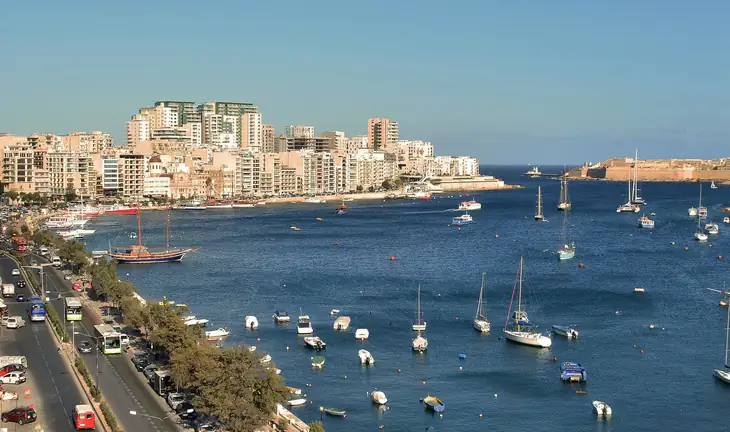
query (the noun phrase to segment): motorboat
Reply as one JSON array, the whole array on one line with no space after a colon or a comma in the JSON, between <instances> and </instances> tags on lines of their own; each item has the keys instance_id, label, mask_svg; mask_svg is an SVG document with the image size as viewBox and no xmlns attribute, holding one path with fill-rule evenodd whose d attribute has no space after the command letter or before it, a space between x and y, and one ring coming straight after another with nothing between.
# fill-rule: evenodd
<instances>
[{"instance_id":1,"label":"motorboat","mask_svg":"<svg viewBox=\"0 0 730 432\"><path fill-rule=\"evenodd\" d=\"M357 329L355 333L355 339L358 340L367 340L369 337L369 330L367 329Z\"/></svg>"},{"instance_id":2,"label":"motorboat","mask_svg":"<svg viewBox=\"0 0 730 432\"><path fill-rule=\"evenodd\" d=\"M228 337L230 333L229 331L223 328L219 328L211 331L207 331L206 330L205 335L208 341L217 341L222 340Z\"/></svg>"},{"instance_id":3,"label":"motorboat","mask_svg":"<svg viewBox=\"0 0 730 432\"><path fill-rule=\"evenodd\" d=\"M302 229L296 226L291 226L290 229L294 231L299 231Z\"/></svg>"},{"instance_id":4,"label":"motorboat","mask_svg":"<svg viewBox=\"0 0 730 432\"><path fill-rule=\"evenodd\" d=\"M321 199L314 197L309 197L311 198L306 198L303 202L305 203L322 204L326 203L327 201L323 199Z\"/></svg>"},{"instance_id":5,"label":"motorboat","mask_svg":"<svg viewBox=\"0 0 730 432\"><path fill-rule=\"evenodd\" d=\"M712 235L718 235L719 233L719 226L713 223L709 223L705 225L704 229L707 234Z\"/></svg>"},{"instance_id":6,"label":"motorboat","mask_svg":"<svg viewBox=\"0 0 730 432\"><path fill-rule=\"evenodd\" d=\"M243 202L236 201L231 204L232 208L252 208L256 206L256 203L252 202L245 201Z\"/></svg>"},{"instance_id":7,"label":"motorboat","mask_svg":"<svg viewBox=\"0 0 730 432\"><path fill-rule=\"evenodd\" d=\"M573 244L564 244L562 248L561 248L557 251L558 257L560 261L571 259L575 257L575 245Z\"/></svg>"},{"instance_id":8,"label":"motorboat","mask_svg":"<svg viewBox=\"0 0 730 432\"><path fill-rule=\"evenodd\" d=\"M362 365L370 366L370 365L374 364L375 360L374 358L369 351L362 349L358 351L358 356Z\"/></svg>"},{"instance_id":9,"label":"motorboat","mask_svg":"<svg viewBox=\"0 0 730 432\"><path fill-rule=\"evenodd\" d=\"M542 174L540 171L538 166L535 166L531 168L531 169L521 175L523 175L528 176L532 178L539 178Z\"/></svg>"},{"instance_id":10,"label":"motorboat","mask_svg":"<svg viewBox=\"0 0 730 432\"><path fill-rule=\"evenodd\" d=\"M723 219L723 223L726 224L730 224L730 217L724 217Z\"/></svg>"},{"instance_id":11,"label":"motorboat","mask_svg":"<svg viewBox=\"0 0 730 432\"><path fill-rule=\"evenodd\" d=\"M472 199L472 200L468 201L464 201L459 204L458 210L463 210L467 211L480 210L482 207L481 203L478 202Z\"/></svg>"},{"instance_id":12,"label":"motorboat","mask_svg":"<svg viewBox=\"0 0 730 432\"><path fill-rule=\"evenodd\" d=\"M274 315L272 315L276 323L281 324L290 322L291 318L286 311L276 311Z\"/></svg>"},{"instance_id":13,"label":"motorboat","mask_svg":"<svg viewBox=\"0 0 730 432\"><path fill-rule=\"evenodd\" d=\"M206 326L209 321L210 320L204 319L199 319L195 317L193 317L190 319L184 320L184 324L188 326L192 326L197 325L204 327Z\"/></svg>"},{"instance_id":14,"label":"motorboat","mask_svg":"<svg viewBox=\"0 0 730 432\"><path fill-rule=\"evenodd\" d=\"M584 367L578 363L570 362L563 362L561 365L561 380L568 382L583 382L587 381L587 373Z\"/></svg>"},{"instance_id":15,"label":"motorboat","mask_svg":"<svg viewBox=\"0 0 730 432\"><path fill-rule=\"evenodd\" d=\"M634 292L637 293L642 293L642 295L645 291L645 289L640 287L636 287L635 289L634 287Z\"/></svg>"},{"instance_id":16,"label":"motorboat","mask_svg":"<svg viewBox=\"0 0 730 432\"><path fill-rule=\"evenodd\" d=\"M691 207L688 210L688 215L691 217L695 217L698 215L698 211L697 208Z\"/></svg>"},{"instance_id":17,"label":"motorboat","mask_svg":"<svg viewBox=\"0 0 730 432\"><path fill-rule=\"evenodd\" d=\"M694 234L694 239L700 242L704 242L708 240L708 235L702 232L699 232L699 231Z\"/></svg>"},{"instance_id":18,"label":"motorboat","mask_svg":"<svg viewBox=\"0 0 730 432\"><path fill-rule=\"evenodd\" d=\"M579 333L578 332L578 331L570 327L566 326L557 325L553 325L552 327L553 333L554 333L561 336L565 336L570 339L573 338L578 338Z\"/></svg>"},{"instance_id":19,"label":"motorboat","mask_svg":"<svg viewBox=\"0 0 730 432\"><path fill-rule=\"evenodd\" d=\"M272 361L272 357L268 354L263 355L259 360L261 364L267 364L271 362Z\"/></svg>"},{"instance_id":20,"label":"motorboat","mask_svg":"<svg viewBox=\"0 0 730 432\"><path fill-rule=\"evenodd\" d=\"M302 406L306 404L307 400L303 398L299 398L299 399L288 400L287 403L287 405L291 407L295 407Z\"/></svg>"},{"instance_id":21,"label":"motorboat","mask_svg":"<svg viewBox=\"0 0 730 432\"><path fill-rule=\"evenodd\" d=\"M325 364L325 357L321 356L315 356L311 358L311 363L312 367L317 368L323 368Z\"/></svg>"},{"instance_id":22,"label":"motorboat","mask_svg":"<svg viewBox=\"0 0 730 432\"><path fill-rule=\"evenodd\" d=\"M521 256L519 270L519 286L517 308L512 315L513 326L504 328L505 338L510 341L530 346L542 348L549 348L552 343L552 339L548 336L542 334L537 331L534 325L530 323L527 314L522 308L523 260ZM512 293L513 299L517 287L514 288ZM510 310L512 303L510 301Z\"/></svg>"},{"instance_id":23,"label":"motorboat","mask_svg":"<svg viewBox=\"0 0 730 432\"><path fill-rule=\"evenodd\" d=\"M205 210L209 207L203 205L199 202L187 202L185 203L181 203L178 208L178 209L183 210L189 210L196 211Z\"/></svg>"},{"instance_id":24,"label":"motorboat","mask_svg":"<svg viewBox=\"0 0 730 432\"><path fill-rule=\"evenodd\" d=\"M596 413L598 417L610 417L612 414L612 410L610 406L606 403L601 401L593 401L592 404Z\"/></svg>"},{"instance_id":25,"label":"motorboat","mask_svg":"<svg viewBox=\"0 0 730 432\"><path fill-rule=\"evenodd\" d=\"M346 417L346 411L341 409L333 408L323 408L323 411L327 414L331 416L342 417Z\"/></svg>"},{"instance_id":26,"label":"motorboat","mask_svg":"<svg viewBox=\"0 0 730 432\"><path fill-rule=\"evenodd\" d=\"M374 403L381 405L383 405L387 403L387 398L384 392L380 391L374 391L371 396Z\"/></svg>"},{"instance_id":27,"label":"motorboat","mask_svg":"<svg viewBox=\"0 0 730 432\"><path fill-rule=\"evenodd\" d=\"M655 225L655 222L648 217L644 216L640 217L637 222L639 227L642 228L649 229L653 229Z\"/></svg>"},{"instance_id":28,"label":"motorboat","mask_svg":"<svg viewBox=\"0 0 730 432\"><path fill-rule=\"evenodd\" d=\"M443 412L445 409L445 405L438 397L429 395L423 399L424 405L425 403L427 407L435 412Z\"/></svg>"},{"instance_id":29,"label":"motorboat","mask_svg":"<svg viewBox=\"0 0 730 432\"><path fill-rule=\"evenodd\" d=\"M256 204L257 205L261 206L266 205L266 202L264 201L257 201Z\"/></svg>"},{"instance_id":30,"label":"motorboat","mask_svg":"<svg viewBox=\"0 0 730 432\"><path fill-rule=\"evenodd\" d=\"M304 339L304 343L308 346L315 349L320 350L326 348L326 343L318 337L305 337Z\"/></svg>"},{"instance_id":31,"label":"motorboat","mask_svg":"<svg viewBox=\"0 0 730 432\"><path fill-rule=\"evenodd\" d=\"M258 328L258 321L256 317L254 316L246 316L245 319L245 324L247 329L253 330L257 328Z\"/></svg>"},{"instance_id":32,"label":"motorboat","mask_svg":"<svg viewBox=\"0 0 730 432\"><path fill-rule=\"evenodd\" d=\"M473 321L473 327L477 330L483 333L489 333L491 328L489 320L487 319L483 304L484 296L484 291L485 273L482 273L482 282L478 301L478 305L474 320Z\"/></svg>"},{"instance_id":33,"label":"motorboat","mask_svg":"<svg viewBox=\"0 0 730 432\"><path fill-rule=\"evenodd\" d=\"M335 316L339 314L340 312L340 310L338 309L331 309L330 314L330 315Z\"/></svg>"},{"instance_id":34,"label":"motorboat","mask_svg":"<svg viewBox=\"0 0 730 432\"><path fill-rule=\"evenodd\" d=\"M412 340L412 347L413 351L420 352L424 352L426 351L428 346L428 342L426 338L420 335L420 331L418 336Z\"/></svg>"},{"instance_id":35,"label":"motorboat","mask_svg":"<svg viewBox=\"0 0 730 432\"><path fill-rule=\"evenodd\" d=\"M343 331L347 330L349 327L351 319L347 316L342 316L337 318L334 322L333 327L334 330Z\"/></svg>"},{"instance_id":36,"label":"motorboat","mask_svg":"<svg viewBox=\"0 0 730 432\"><path fill-rule=\"evenodd\" d=\"M297 326L297 334L312 334L314 331L312 326L311 321L308 315L300 315L298 319Z\"/></svg>"},{"instance_id":37,"label":"motorboat","mask_svg":"<svg viewBox=\"0 0 730 432\"><path fill-rule=\"evenodd\" d=\"M459 226L471 224L473 223L473 219L472 216L467 213L463 215L462 215L452 218L452 222L451 225L454 226Z\"/></svg>"}]
</instances>

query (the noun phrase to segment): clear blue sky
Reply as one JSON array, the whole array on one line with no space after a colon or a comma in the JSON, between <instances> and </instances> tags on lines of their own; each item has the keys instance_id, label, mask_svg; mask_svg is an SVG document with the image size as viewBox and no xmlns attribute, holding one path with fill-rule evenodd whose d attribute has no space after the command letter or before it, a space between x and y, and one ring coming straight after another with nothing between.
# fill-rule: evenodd
<instances>
[{"instance_id":1,"label":"clear blue sky","mask_svg":"<svg viewBox=\"0 0 730 432\"><path fill-rule=\"evenodd\" d=\"M564 164L632 154L636 146L644 158L730 156L727 145L730 134L730 58L728 54L730 2L708 0L699 2L655 0L569 1L428 1L424 0L318 1L88 1L24 0L4 5L0 30L0 131L21 134L83 130L111 131L119 143L124 141L124 122L141 107L166 99L203 101L224 100L251 102L259 106L265 120L282 132L285 124L312 124L318 131L343 130L349 135L365 133L367 117L386 116L401 122L401 138L432 140L439 154L471 154L485 163Z\"/></svg>"}]
</instances>

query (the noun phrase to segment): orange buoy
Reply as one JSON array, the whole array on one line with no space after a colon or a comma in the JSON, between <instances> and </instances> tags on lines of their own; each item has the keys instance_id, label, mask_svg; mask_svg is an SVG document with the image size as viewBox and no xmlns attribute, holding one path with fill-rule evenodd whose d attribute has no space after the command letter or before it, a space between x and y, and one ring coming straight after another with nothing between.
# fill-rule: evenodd
<instances>
[{"instance_id":1,"label":"orange buoy","mask_svg":"<svg viewBox=\"0 0 730 432\"><path fill-rule=\"evenodd\" d=\"M397 373L401 373L401 369L397 369Z\"/></svg>"},{"instance_id":2,"label":"orange buoy","mask_svg":"<svg viewBox=\"0 0 730 432\"><path fill-rule=\"evenodd\" d=\"M686 247L685 246L684 251L688 251L688 247Z\"/></svg>"},{"instance_id":3,"label":"orange buoy","mask_svg":"<svg viewBox=\"0 0 730 432\"><path fill-rule=\"evenodd\" d=\"M257 338L257 342L260 342L262 340L259 338Z\"/></svg>"},{"instance_id":4,"label":"orange buoy","mask_svg":"<svg viewBox=\"0 0 730 432\"><path fill-rule=\"evenodd\" d=\"M457 230L460 231L461 229L461 227L458 227Z\"/></svg>"},{"instance_id":5,"label":"orange buoy","mask_svg":"<svg viewBox=\"0 0 730 432\"><path fill-rule=\"evenodd\" d=\"M395 261L396 257L395 259L395 256L391 256L388 258L392 261Z\"/></svg>"},{"instance_id":6,"label":"orange buoy","mask_svg":"<svg viewBox=\"0 0 730 432\"><path fill-rule=\"evenodd\" d=\"M583 263L579 263L578 267L582 269L583 268L585 267Z\"/></svg>"},{"instance_id":7,"label":"orange buoy","mask_svg":"<svg viewBox=\"0 0 730 432\"><path fill-rule=\"evenodd\" d=\"M720 255L718 256L718 260L722 260L724 258L722 257L724 256Z\"/></svg>"}]
</instances>

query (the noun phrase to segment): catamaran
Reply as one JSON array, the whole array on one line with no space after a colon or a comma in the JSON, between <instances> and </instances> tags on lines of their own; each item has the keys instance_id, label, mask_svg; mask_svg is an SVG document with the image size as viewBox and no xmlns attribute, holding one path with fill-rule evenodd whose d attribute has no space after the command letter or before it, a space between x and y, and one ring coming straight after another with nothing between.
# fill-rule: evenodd
<instances>
[{"instance_id":1,"label":"catamaran","mask_svg":"<svg viewBox=\"0 0 730 432\"><path fill-rule=\"evenodd\" d=\"M633 178L629 177L628 184L628 198L626 203L621 205L617 209L617 213L632 213L630 212L637 213L640 211L640 206L634 203L635 199L634 194L634 188L632 184L632 179Z\"/></svg>"},{"instance_id":2,"label":"catamaran","mask_svg":"<svg viewBox=\"0 0 730 432\"><path fill-rule=\"evenodd\" d=\"M561 179L560 200L557 209L559 211L569 211L572 209L572 205L570 201L568 191L568 186L567 175L568 174L564 173Z\"/></svg>"},{"instance_id":3,"label":"catamaran","mask_svg":"<svg viewBox=\"0 0 730 432\"><path fill-rule=\"evenodd\" d=\"M639 195L638 180L638 150L637 148L634 160L634 173L633 192L633 196L631 200L631 204L638 205L642 205L646 204L645 200Z\"/></svg>"},{"instance_id":4,"label":"catamaran","mask_svg":"<svg viewBox=\"0 0 730 432\"><path fill-rule=\"evenodd\" d=\"M420 309L420 293L421 289L419 284L418 290L417 303L417 316L412 325L412 331L426 331L427 324L423 318L423 314Z\"/></svg>"},{"instance_id":5,"label":"catamaran","mask_svg":"<svg viewBox=\"0 0 730 432\"><path fill-rule=\"evenodd\" d=\"M724 370L720 369L713 369L713 375L717 378L726 383L730 384L730 372L726 369L730 368L728 365L728 344L730 336L730 308L728 308L728 315L726 329L726 338L725 355Z\"/></svg>"},{"instance_id":6,"label":"catamaran","mask_svg":"<svg viewBox=\"0 0 730 432\"><path fill-rule=\"evenodd\" d=\"M563 219L562 233L561 244L561 248L557 251L558 255L560 261L574 258L575 254L575 246L574 242L568 243L567 235L568 225L568 214L564 212Z\"/></svg>"},{"instance_id":7,"label":"catamaran","mask_svg":"<svg viewBox=\"0 0 730 432\"><path fill-rule=\"evenodd\" d=\"M482 273L482 282L478 301L478 305L475 317L473 321L473 325L475 329L483 333L490 333L490 323L485 314L483 306L485 274L486 273Z\"/></svg>"},{"instance_id":8,"label":"catamaran","mask_svg":"<svg viewBox=\"0 0 730 432\"><path fill-rule=\"evenodd\" d=\"M540 221L544 220L543 210L542 195L541 190L541 186L538 186L538 191L537 210L535 216L535 220Z\"/></svg>"},{"instance_id":9,"label":"catamaran","mask_svg":"<svg viewBox=\"0 0 730 432\"><path fill-rule=\"evenodd\" d=\"M547 348L551 346L552 342L551 338L537 332L534 325L530 323L527 313L523 310L522 299L523 269L523 259L521 256L519 268L519 285L517 309L512 314L511 307L517 285L513 289L512 298L510 303L510 307L504 329L505 338L514 342L526 345L543 348Z\"/></svg>"}]
</instances>

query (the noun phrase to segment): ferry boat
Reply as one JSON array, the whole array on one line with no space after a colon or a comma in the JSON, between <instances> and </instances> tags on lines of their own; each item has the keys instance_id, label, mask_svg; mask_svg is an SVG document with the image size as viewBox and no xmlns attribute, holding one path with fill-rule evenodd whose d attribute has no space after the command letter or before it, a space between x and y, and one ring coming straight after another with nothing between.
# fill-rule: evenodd
<instances>
[{"instance_id":1,"label":"ferry boat","mask_svg":"<svg viewBox=\"0 0 730 432\"><path fill-rule=\"evenodd\" d=\"M451 225L454 226L460 226L469 224L473 223L473 219L472 216L467 213L463 215L462 215L452 218L452 222Z\"/></svg>"},{"instance_id":2,"label":"ferry boat","mask_svg":"<svg viewBox=\"0 0 730 432\"><path fill-rule=\"evenodd\" d=\"M139 211L137 207L132 207L125 205L112 205L110 206L101 206L100 209L104 214L112 214L131 215L135 214Z\"/></svg>"},{"instance_id":3,"label":"ferry boat","mask_svg":"<svg viewBox=\"0 0 730 432\"><path fill-rule=\"evenodd\" d=\"M482 207L481 203L478 202L474 200L469 200L471 201L465 201L461 202L458 209L461 210L471 211L476 210L480 210Z\"/></svg>"},{"instance_id":4,"label":"ferry boat","mask_svg":"<svg viewBox=\"0 0 730 432\"><path fill-rule=\"evenodd\" d=\"M542 174L537 166L536 165L522 175L530 176L532 178L537 178L541 176Z\"/></svg>"},{"instance_id":5,"label":"ferry boat","mask_svg":"<svg viewBox=\"0 0 730 432\"><path fill-rule=\"evenodd\" d=\"M645 216L642 216L642 217L638 219L638 226L642 228L650 229L654 229L655 222L649 218Z\"/></svg>"}]
</instances>

